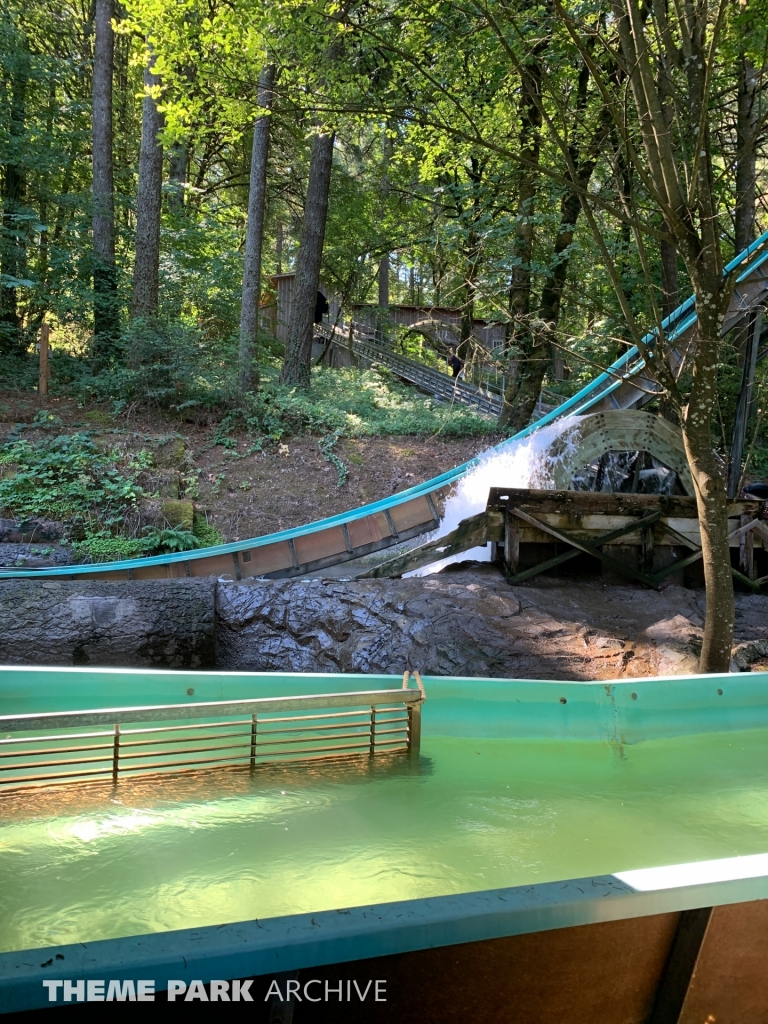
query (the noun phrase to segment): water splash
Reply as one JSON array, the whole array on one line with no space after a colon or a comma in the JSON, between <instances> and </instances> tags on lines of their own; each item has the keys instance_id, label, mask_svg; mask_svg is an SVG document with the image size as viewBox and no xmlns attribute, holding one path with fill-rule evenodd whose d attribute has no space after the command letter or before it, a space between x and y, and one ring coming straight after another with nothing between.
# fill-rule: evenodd
<instances>
[{"instance_id":1,"label":"water splash","mask_svg":"<svg viewBox=\"0 0 768 1024\"><path fill-rule=\"evenodd\" d=\"M456 528L462 520L485 510L490 487L503 487L553 489L555 468L558 462L571 454L578 440L578 426L582 417L569 416L550 424L521 439L513 439L482 454L474 468L459 480L454 491L447 500L440 526L424 542L445 536ZM464 560L491 561L491 547L489 543L484 547L477 547L405 574L407 576L425 576L438 572L447 565Z\"/></svg>"}]
</instances>

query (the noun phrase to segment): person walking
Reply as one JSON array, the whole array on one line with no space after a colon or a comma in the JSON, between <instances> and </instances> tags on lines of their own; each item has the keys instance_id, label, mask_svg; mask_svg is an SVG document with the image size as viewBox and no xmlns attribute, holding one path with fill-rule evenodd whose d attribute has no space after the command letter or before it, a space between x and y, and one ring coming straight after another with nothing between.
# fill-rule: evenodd
<instances>
[{"instance_id":1,"label":"person walking","mask_svg":"<svg viewBox=\"0 0 768 1024\"><path fill-rule=\"evenodd\" d=\"M448 365L451 369L453 378L457 378L459 374L464 368L464 362L460 359L455 351L453 351L447 361Z\"/></svg>"}]
</instances>

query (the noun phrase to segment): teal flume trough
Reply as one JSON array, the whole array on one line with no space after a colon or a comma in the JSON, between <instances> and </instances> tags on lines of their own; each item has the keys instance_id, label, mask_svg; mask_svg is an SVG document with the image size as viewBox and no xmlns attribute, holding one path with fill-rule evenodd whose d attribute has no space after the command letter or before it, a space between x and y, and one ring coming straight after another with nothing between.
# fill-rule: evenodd
<instances>
[{"instance_id":1,"label":"teal flume trough","mask_svg":"<svg viewBox=\"0 0 768 1024\"><path fill-rule=\"evenodd\" d=\"M148 790L134 808L117 787L117 805L103 809L86 803L30 813L0 803L6 845L0 861L0 901L11 907L0 915L0 1008L4 1012L46 1006L45 978L156 979L159 992L167 979L240 978L544 930L768 898L768 672L598 682L577 682L424 677L421 768L354 774L296 777L255 775L251 793L220 792L213 780L180 809L198 824L183 820L183 844L196 844L243 799L252 800L232 836L247 832L255 868L269 876L270 857L287 859L306 840L298 861L278 869L275 879L336 879L348 872L351 888L320 897L317 909L220 919L169 928L156 921L144 932L105 936L103 919L81 917L73 941L17 947L7 937L16 917L7 869L21 836L67 848L64 860L50 868L76 889L81 879L98 889L99 858L145 856L144 873L153 874L155 834L175 804L153 804ZM397 688L402 679L389 676L134 671L115 669L49 669L33 667L0 669L0 705L5 715ZM207 861L188 879L189 891L162 883L163 899L182 903L215 882L233 848L217 839ZM338 832L338 820L377 844L385 832L394 841L369 866ZM396 877L420 848L427 851L398 899L375 899L389 866ZM565 847L553 878L535 864L556 841ZM443 826L464 843L448 873ZM616 864L587 875L577 868L606 861L600 847L614 844ZM503 880L510 864L510 878L531 877L520 885L478 884L478 879ZM38 890L42 905L49 896L48 866L42 863ZM672 860L665 860L665 833L677 829ZM432 863L435 871L426 895L418 894ZM643 844L643 832L656 832L659 846ZM635 831L621 847L622 820ZM577 842L594 842L594 854L576 849ZM65 921L68 895L56 895ZM569 820L577 833L556 837ZM175 836L174 857L184 857L180 838ZM398 842L413 851L398 861ZM375 898L343 901L344 892ZM246 886L235 906L249 906ZM130 900L131 892L122 888L113 900ZM583 838L578 831L581 819L591 822ZM675 824L691 813L691 828ZM303 798L316 804L305 817ZM263 807L276 800L273 819ZM40 914L39 935L48 934ZM315 829L310 842L301 829Z\"/></svg>"}]
</instances>

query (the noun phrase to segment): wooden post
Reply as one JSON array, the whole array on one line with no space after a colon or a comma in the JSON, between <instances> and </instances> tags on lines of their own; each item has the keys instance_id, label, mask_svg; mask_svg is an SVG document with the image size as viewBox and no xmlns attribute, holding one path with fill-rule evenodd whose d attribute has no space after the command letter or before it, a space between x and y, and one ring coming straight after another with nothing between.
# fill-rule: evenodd
<instances>
[{"instance_id":1,"label":"wooden post","mask_svg":"<svg viewBox=\"0 0 768 1024\"><path fill-rule=\"evenodd\" d=\"M258 725L257 713L252 714L252 720L250 744L250 764L251 768L254 768L256 763L257 731Z\"/></svg>"},{"instance_id":2,"label":"wooden post","mask_svg":"<svg viewBox=\"0 0 768 1024\"><path fill-rule=\"evenodd\" d=\"M508 572L514 573L519 562L519 533L516 519L510 516L508 507L505 506L504 517L504 562Z\"/></svg>"},{"instance_id":3,"label":"wooden post","mask_svg":"<svg viewBox=\"0 0 768 1024\"><path fill-rule=\"evenodd\" d=\"M408 710L408 753L413 759L418 760L420 751L421 725L421 703L409 705Z\"/></svg>"},{"instance_id":4,"label":"wooden post","mask_svg":"<svg viewBox=\"0 0 768 1024\"><path fill-rule=\"evenodd\" d=\"M654 532L653 525L641 527L640 569L644 572L652 574L654 566Z\"/></svg>"},{"instance_id":5,"label":"wooden post","mask_svg":"<svg viewBox=\"0 0 768 1024\"><path fill-rule=\"evenodd\" d=\"M740 556L739 561L742 572L750 579L754 579L756 574L754 567L754 535L752 530L747 530L739 535ZM743 515L739 518L741 527L747 526L754 521L753 517L749 515Z\"/></svg>"},{"instance_id":6,"label":"wooden post","mask_svg":"<svg viewBox=\"0 0 768 1024\"><path fill-rule=\"evenodd\" d=\"M49 364L49 333L50 329L48 324L42 323L40 329L39 352L39 384L38 389L39 395L44 396L48 394Z\"/></svg>"}]
</instances>

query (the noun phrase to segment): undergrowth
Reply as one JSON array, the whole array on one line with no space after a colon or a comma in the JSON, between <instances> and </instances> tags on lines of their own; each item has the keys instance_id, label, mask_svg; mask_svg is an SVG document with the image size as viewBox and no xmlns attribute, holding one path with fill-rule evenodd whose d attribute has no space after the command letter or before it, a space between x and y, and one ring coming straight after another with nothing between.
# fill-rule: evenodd
<instances>
[{"instance_id":1,"label":"undergrowth","mask_svg":"<svg viewBox=\"0 0 768 1024\"><path fill-rule=\"evenodd\" d=\"M337 444L341 435L337 432L326 435L319 443L320 449L326 461L330 462L337 470L338 474L337 487L341 487L346 483L348 476L348 468L338 455L333 450Z\"/></svg>"},{"instance_id":2,"label":"undergrowth","mask_svg":"<svg viewBox=\"0 0 768 1024\"><path fill-rule=\"evenodd\" d=\"M143 451L129 457L118 448L106 449L97 444L87 432L48 438L33 443L14 435L0 450L0 510L3 515L17 519L42 518L67 523L74 540L72 546L76 556L96 562L178 552L222 543L221 533L202 518L194 520L192 530L176 527L145 526L134 535L129 535L128 520L137 521L138 502L148 496L137 482L137 476L147 465L149 454ZM38 417L34 426L54 426L51 422Z\"/></svg>"},{"instance_id":3,"label":"undergrowth","mask_svg":"<svg viewBox=\"0 0 768 1024\"><path fill-rule=\"evenodd\" d=\"M142 492L132 471L119 466L119 453L105 450L95 443L87 432L70 435L62 435L32 443L23 438L13 438L0 449L0 464L5 470L0 486L0 508L11 517L21 519L38 516L68 522L79 522L92 529L103 529L117 525L129 509L134 508Z\"/></svg>"},{"instance_id":4,"label":"undergrowth","mask_svg":"<svg viewBox=\"0 0 768 1024\"><path fill-rule=\"evenodd\" d=\"M248 396L242 408L229 413L233 426L237 420L247 429L274 438L304 432L351 437L408 435L481 436L498 432L495 422L463 407L440 404L403 383L385 369L334 369L317 367L312 370L311 388L307 391L279 384L276 373L268 370L263 374L261 391L256 395Z\"/></svg>"}]
</instances>

